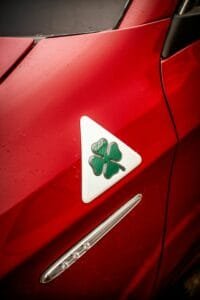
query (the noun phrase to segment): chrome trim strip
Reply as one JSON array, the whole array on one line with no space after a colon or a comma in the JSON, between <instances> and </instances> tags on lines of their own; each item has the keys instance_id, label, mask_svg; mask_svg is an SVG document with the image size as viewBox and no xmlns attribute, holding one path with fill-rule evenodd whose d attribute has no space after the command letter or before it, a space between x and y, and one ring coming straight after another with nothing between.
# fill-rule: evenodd
<instances>
[{"instance_id":1,"label":"chrome trim strip","mask_svg":"<svg viewBox=\"0 0 200 300\"><path fill-rule=\"evenodd\" d=\"M113 228L130 212L131 212L142 199L142 194L138 194L127 202L90 233L86 236L79 242L67 252L63 255L46 270L42 275L40 279L41 284L47 283L53 280L60 275L78 260Z\"/></svg>"},{"instance_id":2,"label":"chrome trim strip","mask_svg":"<svg viewBox=\"0 0 200 300\"><path fill-rule=\"evenodd\" d=\"M179 15L183 15L184 14L186 10L190 0L185 0L182 5L180 9L179 10Z\"/></svg>"}]
</instances>

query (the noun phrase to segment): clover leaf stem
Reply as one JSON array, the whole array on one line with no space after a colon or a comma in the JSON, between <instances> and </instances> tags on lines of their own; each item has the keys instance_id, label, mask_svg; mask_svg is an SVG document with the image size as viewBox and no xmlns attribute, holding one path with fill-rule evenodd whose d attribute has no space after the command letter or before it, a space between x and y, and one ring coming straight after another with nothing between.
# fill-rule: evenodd
<instances>
[{"instance_id":1,"label":"clover leaf stem","mask_svg":"<svg viewBox=\"0 0 200 300\"><path fill-rule=\"evenodd\" d=\"M123 166L118 163L117 164L122 171L125 171L126 170L124 166Z\"/></svg>"}]
</instances>

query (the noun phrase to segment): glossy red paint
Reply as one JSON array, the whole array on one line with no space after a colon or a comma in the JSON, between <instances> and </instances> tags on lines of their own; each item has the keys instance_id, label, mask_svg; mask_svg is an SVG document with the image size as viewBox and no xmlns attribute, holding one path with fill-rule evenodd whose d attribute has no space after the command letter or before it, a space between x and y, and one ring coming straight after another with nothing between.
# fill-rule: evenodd
<instances>
[{"instance_id":1,"label":"glossy red paint","mask_svg":"<svg viewBox=\"0 0 200 300\"><path fill-rule=\"evenodd\" d=\"M199 136L200 114L198 85L200 57L199 41L162 62L160 67L160 55L170 19L140 26L131 27L171 16L178 1L174 0L164 1L161 6L160 1L134 0L120 26L120 30L87 35L49 39L40 41L0 86L0 166L1 170L0 195L0 259L1 263L0 276L5 278L0 282L0 295L8 300L11 296L29 299L104 298L114 299L121 298L150 299L155 281L158 274L157 288L160 288L172 278L171 274L182 259L186 257L190 249L196 249L195 241L199 239L199 180L200 166L199 161L200 143ZM142 165L90 204L84 204L81 200L81 153L79 120L82 115L88 115L141 154L143 159ZM143 199L136 209L100 242L66 272L49 285L44 286L39 283L40 276L49 265L124 203L139 192L143 193ZM176 140L175 129L170 118L169 108L173 116L179 141ZM167 109L161 85L162 84L169 107ZM2 62L8 67L10 59Z\"/></svg>"},{"instance_id":2,"label":"glossy red paint","mask_svg":"<svg viewBox=\"0 0 200 300\"><path fill-rule=\"evenodd\" d=\"M27 259L64 231L65 235L51 246L46 248L28 267L24 266L18 273L19 281L25 283L23 289L18 290L16 278L11 276L3 286L19 294L46 295L49 299L50 295L72 296L97 294L115 296L121 294L128 283L135 288L134 295L147 297L151 291L157 270L157 264L160 254L169 174L176 138L167 108L164 101L160 81L160 53L169 22L167 20L127 29L88 35L57 38L40 41L15 70L3 83L0 88L1 108L1 152L0 156L2 177L1 186L1 227L3 231L1 235L1 275L5 274ZM82 115L88 115L141 154L143 158L142 165L92 203L86 205L81 200L80 156L80 137L79 120ZM48 265L114 210L139 191L145 193L143 202L124 223L82 259L60 278L48 286L39 285L39 276ZM125 256L127 260L126 264L122 261Z\"/></svg>"},{"instance_id":3,"label":"glossy red paint","mask_svg":"<svg viewBox=\"0 0 200 300\"><path fill-rule=\"evenodd\" d=\"M66 230L64 234L36 255L2 282L1 293L5 293L7 297L12 294L17 295L21 298L42 299L55 299L56 296L60 299L68 299L92 297L96 299L101 299L105 297L112 299L127 296L131 290L125 291L124 290L130 281L136 298L143 299L149 299L157 269L157 263L161 248L162 223L164 218L166 193L169 173L172 157L172 153L168 153L162 157L159 161L136 177L132 178L122 188L111 193L103 199L107 201L97 207L97 203L90 213L86 214L72 225L68 226L68 222L70 211L70 204L66 195L67 190L66 183L70 175L68 174L63 174L61 188L61 178L55 182L55 186L60 187L60 192L54 192L53 195L39 198L33 200L39 204L42 200L50 202L51 207L53 204L54 195L59 199L59 204L64 205L69 208L67 212L60 213L61 222L65 217L66 226ZM135 194L139 189L144 195L143 200L133 212L125 219L98 244L92 249L66 272L54 281L47 285L41 285L39 281L41 274L48 266L82 237L89 232L107 216L114 211ZM49 227L46 231L46 234L53 229L53 220L48 222ZM21 246L21 251L27 250L27 244ZM44 230L44 226L38 225L41 229L39 238ZM10 243L11 249L5 249L12 251L14 245ZM57 219L54 224L58 223L59 218L57 214ZM33 236L33 230L28 232ZM73 216L78 215L75 211ZM26 242L31 243L32 239ZM21 224L25 224L24 219Z\"/></svg>"},{"instance_id":4,"label":"glossy red paint","mask_svg":"<svg viewBox=\"0 0 200 300\"><path fill-rule=\"evenodd\" d=\"M200 41L197 41L174 55L166 60L162 61L162 66L163 82L167 98L175 121L177 129L178 134L181 139L187 136L190 132L194 130L200 126L200 94L199 89L200 79L199 75L200 65Z\"/></svg>"},{"instance_id":5,"label":"glossy red paint","mask_svg":"<svg viewBox=\"0 0 200 300\"><path fill-rule=\"evenodd\" d=\"M2 78L11 68L26 52L31 46L33 42L33 38L18 38L4 37L0 37L0 81Z\"/></svg>"},{"instance_id":6,"label":"glossy red paint","mask_svg":"<svg viewBox=\"0 0 200 300\"><path fill-rule=\"evenodd\" d=\"M167 0L161 2L160 0L155 0L151 1L147 0L133 0L129 8L125 17L122 21L120 25L120 28L126 28L143 24L171 17L172 16L179 1L180 0Z\"/></svg>"},{"instance_id":7,"label":"glossy red paint","mask_svg":"<svg viewBox=\"0 0 200 300\"><path fill-rule=\"evenodd\" d=\"M195 253L200 237L199 219L200 215L200 204L199 206L200 192L199 186L200 162L199 156L200 150L200 93L199 89L200 53L200 41L194 43L162 62L163 81L167 99L175 121L180 141L180 144L177 150L171 182L166 233L165 244L158 287L164 284L163 283L167 284L173 271L181 262L184 258L185 269L187 267L186 263L191 263L185 259L191 251L194 260Z\"/></svg>"},{"instance_id":8,"label":"glossy red paint","mask_svg":"<svg viewBox=\"0 0 200 300\"><path fill-rule=\"evenodd\" d=\"M200 196L199 185L200 163L199 155L200 151L200 140L199 136L200 130L198 129L190 134L180 145L176 154L176 158L171 183L168 213L168 218L166 232L165 245L160 272L158 287L166 286L173 279L174 280L181 275L181 273L173 274L174 270L178 269L181 271L190 267L190 261L195 262L195 255L199 254L199 249L200 229L199 225L200 209L200 201L199 203ZM180 268L181 261L184 261L184 265Z\"/></svg>"}]
</instances>

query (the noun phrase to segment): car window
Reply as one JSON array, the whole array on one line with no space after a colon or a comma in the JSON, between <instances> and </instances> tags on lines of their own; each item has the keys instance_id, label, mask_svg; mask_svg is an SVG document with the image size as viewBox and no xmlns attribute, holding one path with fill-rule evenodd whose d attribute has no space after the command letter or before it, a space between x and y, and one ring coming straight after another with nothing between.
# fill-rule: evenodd
<instances>
[{"instance_id":1,"label":"car window","mask_svg":"<svg viewBox=\"0 0 200 300\"><path fill-rule=\"evenodd\" d=\"M129 1L125 0L17 0L0 0L0 36L45 36L64 35L85 33L99 31L113 28L121 17Z\"/></svg>"}]
</instances>

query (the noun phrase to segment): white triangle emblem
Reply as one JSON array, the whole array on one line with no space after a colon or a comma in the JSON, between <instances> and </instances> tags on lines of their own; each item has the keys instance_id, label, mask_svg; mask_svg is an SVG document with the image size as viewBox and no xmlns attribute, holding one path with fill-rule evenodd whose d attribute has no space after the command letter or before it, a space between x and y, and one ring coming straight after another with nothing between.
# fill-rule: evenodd
<instances>
[{"instance_id":1,"label":"white triangle emblem","mask_svg":"<svg viewBox=\"0 0 200 300\"><path fill-rule=\"evenodd\" d=\"M104 192L138 166L142 161L141 156L124 143L101 126L88 117L84 116L80 119L81 133L82 162L82 201L85 203L89 203Z\"/></svg>"}]
</instances>

